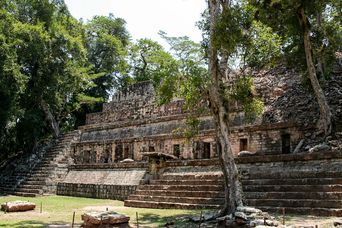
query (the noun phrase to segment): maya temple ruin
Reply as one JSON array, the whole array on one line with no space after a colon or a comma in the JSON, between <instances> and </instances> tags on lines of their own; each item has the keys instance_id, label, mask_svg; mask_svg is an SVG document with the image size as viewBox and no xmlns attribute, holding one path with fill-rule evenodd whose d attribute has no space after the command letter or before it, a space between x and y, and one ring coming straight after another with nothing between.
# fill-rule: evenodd
<instances>
[{"instance_id":1,"label":"maya temple ruin","mask_svg":"<svg viewBox=\"0 0 342 228\"><path fill-rule=\"evenodd\" d=\"M209 113L199 116L199 131L191 140L176 130L185 128L187 118L192 114L183 109L183 101L175 99L167 105L159 106L156 101L156 94L152 84L148 81L135 84L114 94L111 102L104 104L102 112L87 115L86 124L75 131L65 134L52 146L45 148L30 156L14 162L8 172L1 175L0 191L23 196L31 196L51 193L61 195L125 200L125 206L153 208L177 208L181 209L200 208L219 208L224 203L223 180L218 158L219 149L215 132L215 125ZM238 104L233 107L229 117L231 130L230 135L232 149L237 162L247 204L266 210L279 211L284 207L288 212L319 215L342 216L342 146L340 142L342 137L342 95L337 88L342 88L341 73L335 74L329 82L325 92L333 112L335 136L327 139L325 143L317 143L318 133L314 130L319 110L313 94L302 88L300 78L296 72L283 67L279 67L267 72L253 72L256 95L264 100L265 112L252 123L246 122L244 113Z\"/></svg>"}]
</instances>

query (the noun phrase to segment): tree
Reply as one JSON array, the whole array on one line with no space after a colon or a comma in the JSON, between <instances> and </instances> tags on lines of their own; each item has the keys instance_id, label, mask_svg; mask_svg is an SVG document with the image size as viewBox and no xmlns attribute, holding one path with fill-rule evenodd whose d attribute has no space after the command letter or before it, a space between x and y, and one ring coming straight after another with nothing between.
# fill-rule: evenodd
<instances>
[{"instance_id":1,"label":"tree","mask_svg":"<svg viewBox=\"0 0 342 228\"><path fill-rule=\"evenodd\" d=\"M100 75L94 81L97 86L89 89L87 92L88 95L101 98L105 101L107 100L112 89L120 87L125 84L124 80L127 75L127 70L128 68L126 60L127 54L127 47L129 43L130 36L125 27L125 21L121 18L116 18L111 13L108 17L104 16L96 16L85 25L86 31L86 43L88 61L93 65L92 69L93 73Z\"/></svg>"},{"instance_id":2,"label":"tree","mask_svg":"<svg viewBox=\"0 0 342 228\"><path fill-rule=\"evenodd\" d=\"M15 131L14 127L16 123L16 119L22 112L22 111L18 103L21 95L22 95L26 87L27 78L20 70L20 66L17 61L17 55L15 47L19 42L15 35L15 18L11 15L7 13L5 9L0 9L0 98L0 150L4 154L9 153L15 149ZM0 2L5 5L7 2Z\"/></svg>"},{"instance_id":3,"label":"tree","mask_svg":"<svg viewBox=\"0 0 342 228\"><path fill-rule=\"evenodd\" d=\"M130 75L134 83L135 82L140 81L151 80L156 88L158 87L162 81L168 78L172 77L176 77L178 73L178 67L177 62L170 54L165 51L161 45L156 42L149 39L140 39L134 44L130 48L129 59L130 71Z\"/></svg>"},{"instance_id":4,"label":"tree","mask_svg":"<svg viewBox=\"0 0 342 228\"><path fill-rule=\"evenodd\" d=\"M221 215L233 213L237 207L243 205L243 196L241 184L238 177L238 170L236 165L234 159L229 138L229 122L228 118L229 108L225 99L225 95L223 80L225 73L229 55L235 51L238 37L241 33L237 19L234 15L238 9L231 5L229 1L224 1L208 0L209 19L209 33L208 56L208 68L210 76L209 95L210 109L216 124L217 134L221 147L221 151L219 155L224 176L225 194L225 203ZM227 30L232 30L227 32L234 32L234 34L230 33L222 33L222 29ZM220 40L220 36L227 36L225 41ZM219 61L224 64L219 65ZM221 59L218 58L221 53ZM224 23L228 21L228 25ZM232 16L232 18L227 18Z\"/></svg>"},{"instance_id":5,"label":"tree","mask_svg":"<svg viewBox=\"0 0 342 228\"><path fill-rule=\"evenodd\" d=\"M331 133L331 112L318 78L317 71L320 73L322 79L328 74L333 62L331 59L337 49L341 40L337 34L340 32L337 25L336 14L341 10L336 10L340 6L334 1L308 1L304 0L298 1L263 1L249 0L249 4L255 7L255 18L265 24L269 25L275 32L284 37L283 49L285 54L296 62L297 67L302 65L306 71L319 106L320 110L320 117L317 126L318 130L326 136ZM335 32L332 28L335 27ZM326 31L330 31L328 34Z\"/></svg>"},{"instance_id":6,"label":"tree","mask_svg":"<svg viewBox=\"0 0 342 228\"><path fill-rule=\"evenodd\" d=\"M21 0L13 1L1 0L3 7L0 12L2 19L0 23L0 48L3 50L0 61L5 64L0 66L0 81L4 82L0 93L4 94L8 112L1 117L1 124L5 125L6 132L12 132L13 139L15 146L11 151L22 150L29 151L43 137L47 137L52 133L56 138L60 133L60 127L66 127L72 125L70 121L70 111L76 109L82 103L92 99L83 92L88 88L93 85L92 80L95 76L89 72L89 65L86 58L86 50L84 46L84 31L82 25L70 15L63 1L56 0L52 1L44 0L40 1L28 0ZM2 148L9 148L10 144L1 144Z\"/></svg>"},{"instance_id":7,"label":"tree","mask_svg":"<svg viewBox=\"0 0 342 228\"><path fill-rule=\"evenodd\" d=\"M162 36L169 44L174 57L177 61L179 66L179 76L170 78L170 80L164 80L158 88L162 97L171 98L175 96L184 98L185 104L184 108L192 112L195 116L201 114L205 107L209 104L209 109L214 118L216 124L217 136L219 140L221 150L219 156L224 176L225 190L226 195L224 208L220 211L219 215L224 215L234 212L238 206L242 206L242 189L239 181L237 168L234 159L229 140L229 99L231 96L225 83L228 61L228 50L231 57L237 50L238 42L238 37L231 37L237 42L222 45L215 33L224 27L218 27L218 24L222 18L219 18L222 12L222 5L211 2L209 4L210 16L206 18L202 24L209 36L204 39L211 42L204 44L207 48L207 53L197 44L191 41L186 37L168 37L165 33L161 33ZM183 133L188 136L192 137L196 132L196 126L199 122L193 119L187 121L189 124L188 128ZM209 75L206 67L208 62L209 60ZM238 30L238 24L234 24L236 32ZM235 33L233 36L242 36L242 33L238 34ZM240 98L240 94L236 92L235 96ZM229 50L223 47L227 47L231 45ZM165 99L164 102L167 102L171 99ZM210 26L206 27L209 21ZM223 56L218 56L220 52ZM229 15L225 11L224 14ZM244 83L249 85L251 83Z\"/></svg>"},{"instance_id":8,"label":"tree","mask_svg":"<svg viewBox=\"0 0 342 228\"><path fill-rule=\"evenodd\" d=\"M85 119L86 113L97 112L101 111L103 102L108 101L110 95L115 89L126 86L128 82L128 78L127 49L130 42L130 36L125 27L126 22L121 18L116 18L112 13L108 16L96 16L84 25L85 31L85 45L87 52L87 58L88 62L91 66L90 71L95 76L93 81L95 86L87 88L84 94L93 98L91 102L83 103L80 108L73 112L75 119L75 125L77 126L85 124Z\"/></svg>"}]
</instances>

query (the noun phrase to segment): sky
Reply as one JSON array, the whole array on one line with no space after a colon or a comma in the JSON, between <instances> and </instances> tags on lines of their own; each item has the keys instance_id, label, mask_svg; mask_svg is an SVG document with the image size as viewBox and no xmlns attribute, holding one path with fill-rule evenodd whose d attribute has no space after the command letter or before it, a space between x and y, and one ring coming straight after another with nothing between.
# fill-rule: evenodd
<instances>
[{"instance_id":1,"label":"sky","mask_svg":"<svg viewBox=\"0 0 342 228\"><path fill-rule=\"evenodd\" d=\"M167 48L166 42L162 40L158 34L160 30L166 32L168 36L188 36L192 40L197 42L201 41L201 32L194 24L201 19L201 14L206 7L206 0L65 0L70 12L75 18L79 19L81 18L86 21L97 15L102 15L107 16L111 13L113 13L115 17L121 17L127 22L126 27L134 40L142 38L148 38L157 41Z\"/></svg>"}]
</instances>

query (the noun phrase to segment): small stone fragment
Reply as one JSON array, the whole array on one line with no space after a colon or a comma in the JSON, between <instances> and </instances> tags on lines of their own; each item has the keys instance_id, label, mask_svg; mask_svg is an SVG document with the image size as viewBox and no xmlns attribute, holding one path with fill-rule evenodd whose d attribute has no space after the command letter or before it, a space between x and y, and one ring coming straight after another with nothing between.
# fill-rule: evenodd
<instances>
[{"instance_id":1,"label":"small stone fragment","mask_svg":"<svg viewBox=\"0 0 342 228\"><path fill-rule=\"evenodd\" d=\"M261 210L256 208L250 207L238 206L236 210L239 212L248 213L259 213L263 212Z\"/></svg>"},{"instance_id":2,"label":"small stone fragment","mask_svg":"<svg viewBox=\"0 0 342 228\"><path fill-rule=\"evenodd\" d=\"M275 227L279 226L279 222L274 220L265 220L266 225L265 223L265 225L271 226L275 226Z\"/></svg>"},{"instance_id":3,"label":"small stone fragment","mask_svg":"<svg viewBox=\"0 0 342 228\"><path fill-rule=\"evenodd\" d=\"M238 156L241 157L252 156L256 154L255 152L246 151L242 151L238 153Z\"/></svg>"},{"instance_id":4,"label":"small stone fragment","mask_svg":"<svg viewBox=\"0 0 342 228\"><path fill-rule=\"evenodd\" d=\"M309 153L319 152L326 151L330 149L330 146L326 145L328 144L322 143L317 145L316 145L313 147L309 149Z\"/></svg>"},{"instance_id":5,"label":"small stone fragment","mask_svg":"<svg viewBox=\"0 0 342 228\"><path fill-rule=\"evenodd\" d=\"M251 221L249 225L252 227L255 227L260 225L264 225L264 220L262 219L257 219L252 221Z\"/></svg>"},{"instance_id":6,"label":"small stone fragment","mask_svg":"<svg viewBox=\"0 0 342 228\"><path fill-rule=\"evenodd\" d=\"M247 217L245 213L238 211L234 213L235 218L240 218L244 220L247 220Z\"/></svg>"},{"instance_id":7,"label":"small stone fragment","mask_svg":"<svg viewBox=\"0 0 342 228\"><path fill-rule=\"evenodd\" d=\"M342 227L342 219L340 220L338 220L334 221L334 226L337 227Z\"/></svg>"},{"instance_id":8,"label":"small stone fragment","mask_svg":"<svg viewBox=\"0 0 342 228\"><path fill-rule=\"evenodd\" d=\"M134 160L129 158L127 158L119 162L123 163L127 163L134 162Z\"/></svg>"}]
</instances>

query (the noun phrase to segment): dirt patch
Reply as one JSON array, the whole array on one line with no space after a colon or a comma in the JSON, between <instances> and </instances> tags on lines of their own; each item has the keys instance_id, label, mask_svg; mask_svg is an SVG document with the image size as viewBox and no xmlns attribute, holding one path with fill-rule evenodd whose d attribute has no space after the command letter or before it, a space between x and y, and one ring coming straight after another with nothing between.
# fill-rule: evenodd
<instances>
[{"instance_id":1,"label":"dirt patch","mask_svg":"<svg viewBox=\"0 0 342 228\"><path fill-rule=\"evenodd\" d=\"M335 217L327 217L307 216L294 216L290 215L292 216L286 216L285 219L286 220L285 223L287 225L293 225L307 227L305 226L310 226L315 227L316 225L320 228L329 228L334 227L333 223L341 218ZM283 220L279 217L278 221L282 221Z\"/></svg>"}]
</instances>

